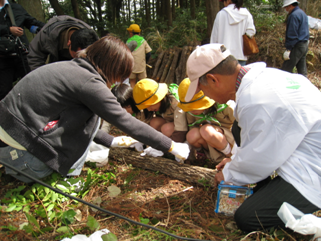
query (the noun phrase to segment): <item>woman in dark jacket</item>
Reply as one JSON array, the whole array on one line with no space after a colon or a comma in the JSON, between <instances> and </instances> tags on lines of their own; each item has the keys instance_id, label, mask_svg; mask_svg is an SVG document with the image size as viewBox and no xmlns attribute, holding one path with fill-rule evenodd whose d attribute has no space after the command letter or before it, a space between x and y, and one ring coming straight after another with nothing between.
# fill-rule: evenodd
<instances>
[{"instance_id":1,"label":"woman in dark jacket","mask_svg":"<svg viewBox=\"0 0 321 241\"><path fill-rule=\"evenodd\" d=\"M133 58L127 46L119 39L108 35L78 53L78 57L70 61L63 61L43 66L31 72L21 80L0 104L0 139L9 146L0 148L0 160L16 166L22 170L40 178L47 176L54 170L63 175L79 175L83 166L91 141L110 147L131 147L137 142L134 138L143 143L147 143L151 146L162 151L168 151L181 159L186 159L189 153L188 145L174 142L149 126L133 117L122 108L106 85L121 82L129 76L132 70ZM133 137L114 137L99 129L100 117ZM28 180L8 170L10 174L24 181Z\"/></svg>"}]
</instances>

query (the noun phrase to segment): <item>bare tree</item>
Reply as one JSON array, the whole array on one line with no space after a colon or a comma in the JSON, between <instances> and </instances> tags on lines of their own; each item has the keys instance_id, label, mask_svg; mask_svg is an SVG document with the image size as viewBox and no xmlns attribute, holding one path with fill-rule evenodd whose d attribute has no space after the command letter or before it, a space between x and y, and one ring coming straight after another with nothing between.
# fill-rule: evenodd
<instances>
[{"instance_id":1,"label":"bare tree","mask_svg":"<svg viewBox=\"0 0 321 241\"><path fill-rule=\"evenodd\" d=\"M190 0L190 7L191 15L191 19L195 19L196 18L195 11L195 0Z\"/></svg>"}]
</instances>

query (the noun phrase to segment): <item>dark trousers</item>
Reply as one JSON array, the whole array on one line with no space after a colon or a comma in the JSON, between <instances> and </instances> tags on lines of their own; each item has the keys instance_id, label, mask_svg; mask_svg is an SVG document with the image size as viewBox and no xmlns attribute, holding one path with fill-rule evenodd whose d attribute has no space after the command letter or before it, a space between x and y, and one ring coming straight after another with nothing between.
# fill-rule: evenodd
<instances>
[{"instance_id":1,"label":"dark trousers","mask_svg":"<svg viewBox=\"0 0 321 241\"><path fill-rule=\"evenodd\" d=\"M29 71L30 73L29 65L28 67L26 56L23 56L24 63L21 58L18 56L10 56L8 57L0 56L0 100L2 100L10 91L13 87L13 83L19 78L21 78L25 76Z\"/></svg>"},{"instance_id":2,"label":"dark trousers","mask_svg":"<svg viewBox=\"0 0 321 241\"><path fill-rule=\"evenodd\" d=\"M290 60L288 60L284 61L284 62L281 69L288 72L292 73L293 72L293 68L296 67L299 74L303 74L301 75L307 76L307 72L306 57L308 50L308 41L304 41L306 42L301 42L297 43L291 51L290 56Z\"/></svg>"},{"instance_id":3,"label":"dark trousers","mask_svg":"<svg viewBox=\"0 0 321 241\"><path fill-rule=\"evenodd\" d=\"M284 229L285 225L278 216L277 213L283 202L287 202L304 213L312 213L320 209L310 202L298 191L290 184L278 176L266 184L249 197L244 202L237 210L234 217L237 224L240 229L247 232L266 229L267 230L273 227L280 227Z\"/></svg>"},{"instance_id":4,"label":"dark trousers","mask_svg":"<svg viewBox=\"0 0 321 241\"><path fill-rule=\"evenodd\" d=\"M265 180L259 181L254 189L254 194L249 197L237 210L234 216L236 222L239 228L244 231L249 232L258 230L269 229L273 227L278 227L285 228L285 225L278 216L277 213L283 202L287 202L303 212L304 213L312 213L320 209L312 204L304 197L290 184L278 176L275 178L267 177ZM232 129L232 133L238 146L241 146L241 139L240 135L241 129L238 125L238 121L234 121Z\"/></svg>"}]
</instances>

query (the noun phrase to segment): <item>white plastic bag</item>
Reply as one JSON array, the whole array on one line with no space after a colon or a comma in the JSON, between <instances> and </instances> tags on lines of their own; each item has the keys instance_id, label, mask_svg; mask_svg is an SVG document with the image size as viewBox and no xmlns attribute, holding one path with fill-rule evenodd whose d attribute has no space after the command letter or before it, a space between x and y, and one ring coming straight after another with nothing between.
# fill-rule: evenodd
<instances>
[{"instance_id":1,"label":"white plastic bag","mask_svg":"<svg viewBox=\"0 0 321 241\"><path fill-rule=\"evenodd\" d=\"M286 227L291 229L301 234L306 235L310 235L314 234L314 238L311 240L320 241L321 241L321 218L319 218L311 214L305 214L303 213L299 210L288 203L284 202L281 206L277 214L280 218L285 224Z\"/></svg>"},{"instance_id":2,"label":"white plastic bag","mask_svg":"<svg viewBox=\"0 0 321 241\"><path fill-rule=\"evenodd\" d=\"M309 28L319 30L321 30L321 19L314 18L310 16L308 16L308 20Z\"/></svg>"},{"instance_id":3,"label":"white plastic bag","mask_svg":"<svg viewBox=\"0 0 321 241\"><path fill-rule=\"evenodd\" d=\"M98 144L94 142L91 142L89 150L89 152L86 158L86 162L88 161L96 163L97 168L98 167L101 167L107 164L108 162L109 148L106 147L102 145Z\"/></svg>"},{"instance_id":4,"label":"white plastic bag","mask_svg":"<svg viewBox=\"0 0 321 241\"><path fill-rule=\"evenodd\" d=\"M93 233L90 237L86 237L88 236L82 234L78 234L74 236L71 238L65 238L62 240L60 241L103 241L103 238L102 240L101 236L109 233L110 231L106 229L102 229L102 230L97 231Z\"/></svg>"}]
</instances>

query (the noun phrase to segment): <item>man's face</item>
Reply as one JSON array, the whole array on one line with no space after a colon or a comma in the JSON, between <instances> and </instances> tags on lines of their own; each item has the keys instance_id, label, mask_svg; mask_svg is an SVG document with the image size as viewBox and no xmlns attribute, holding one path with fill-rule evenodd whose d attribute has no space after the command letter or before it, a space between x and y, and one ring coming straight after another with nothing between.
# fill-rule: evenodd
<instances>
[{"instance_id":1,"label":"man's face","mask_svg":"<svg viewBox=\"0 0 321 241\"><path fill-rule=\"evenodd\" d=\"M292 5L291 5L284 7L284 8L287 13L291 13L294 8Z\"/></svg>"},{"instance_id":2,"label":"man's face","mask_svg":"<svg viewBox=\"0 0 321 241\"><path fill-rule=\"evenodd\" d=\"M199 89L203 91L205 95L212 99L221 104L225 103L230 100L232 99L233 101L235 98L235 93L231 93L223 84L223 82L220 82L218 85L217 79L214 79L214 77L208 77L208 74L206 78L207 82L207 85L201 85L203 84L199 83Z\"/></svg>"}]
</instances>

